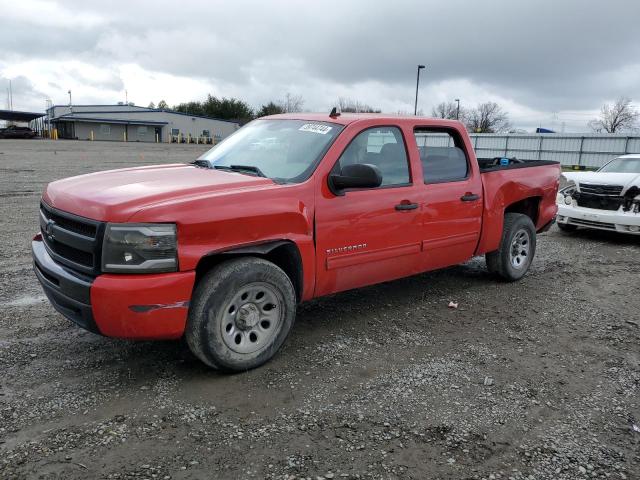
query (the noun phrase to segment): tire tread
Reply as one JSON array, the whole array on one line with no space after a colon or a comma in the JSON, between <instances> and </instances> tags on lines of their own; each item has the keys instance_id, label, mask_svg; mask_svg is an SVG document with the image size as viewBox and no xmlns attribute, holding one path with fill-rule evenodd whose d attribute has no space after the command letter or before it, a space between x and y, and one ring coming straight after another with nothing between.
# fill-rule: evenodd
<instances>
[{"instance_id":1,"label":"tire tread","mask_svg":"<svg viewBox=\"0 0 640 480\"><path fill-rule=\"evenodd\" d=\"M511 282L516 281L523 277L528 270L535 255L536 241L536 234L535 227L530 218L526 215L518 213L505 213L503 230L499 248L498 250L485 254L485 258L488 271L499 276L502 280ZM510 238L517 223L522 223L529 228L531 235L530 239L531 243L531 260L524 273L518 276L514 276L508 265L509 258Z\"/></svg>"},{"instance_id":2,"label":"tire tread","mask_svg":"<svg viewBox=\"0 0 640 480\"><path fill-rule=\"evenodd\" d=\"M282 326L287 330L283 338L278 337L279 341L275 351L263 352L258 358L265 356L265 360L253 362L246 368L239 368L220 359L220 355L212 349L208 342L207 327L207 316L205 312L206 305L216 293L224 291L225 283L232 281L234 277L244 274L252 269L262 270L264 274L273 277L293 307L293 311L286 314L295 316L296 299L293 285L286 273L273 263L258 257L242 257L226 261L215 266L200 280L194 291L192 303L190 307L185 334L187 344L194 355L207 365L215 369L225 371L242 371L259 366L273 356L284 341L294 319L284 320L287 325Z\"/></svg>"}]
</instances>

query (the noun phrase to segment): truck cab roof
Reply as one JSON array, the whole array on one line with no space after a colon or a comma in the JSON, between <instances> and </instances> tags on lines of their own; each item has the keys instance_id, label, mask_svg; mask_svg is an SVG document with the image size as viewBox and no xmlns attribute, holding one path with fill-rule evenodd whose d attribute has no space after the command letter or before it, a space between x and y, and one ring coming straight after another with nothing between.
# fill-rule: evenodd
<instances>
[{"instance_id":1,"label":"truck cab roof","mask_svg":"<svg viewBox=\"0 0 640 480\"><path fill-rule=\"evenodd\" d=\"M261 117L261 119L283 119L333 123L345 126L356 123L374 120L383 123L387 123L402 124L407 123L413 125L418 123L425 126L454 127L461 127L462 123L456 120L448 120L439 118L405 115L398 115L367 113L342 113L337 116L331 116L326 113L287 113Z\"/></svg>"}]
</instances>

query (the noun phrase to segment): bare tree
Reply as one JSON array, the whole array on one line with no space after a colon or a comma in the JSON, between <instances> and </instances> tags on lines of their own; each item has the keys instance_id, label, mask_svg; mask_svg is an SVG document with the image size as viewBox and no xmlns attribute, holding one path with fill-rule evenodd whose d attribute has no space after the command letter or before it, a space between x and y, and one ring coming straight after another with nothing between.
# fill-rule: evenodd
<instances>
[{"instance_id":1,"label":"bare tree","mask_svg":"<svg viewBox=\"0 0 640 480\"><path fill-rule=\"evenodd\" d=\"M465 110L461 108L458 113L458 107L456 102L442 102L432 108L431 116L436 118L451 119L458 119L463 120L465 117Z\"/></svg>"},{"instance_id":2,"label":"bare tree","mask_svg":"<svg viewBox=\"0 0 640 480\"><path fill-rule=\"evenodd\" d=\"M621 97L612 105L606 104L602 106L599 118L591 120L588 124L591 129L595 132L617 133L619 132L633 130L637 128L637 124L640 114L631 104L631 99L627 97Z\"/></svg>"},{"instance_id":3,"label":"bare tree","mask_svg":"<svg viewBox=\"0 0 640 480\"><path fill-rule=\"evenodd\" d=\"M282 101L278 102L280 107L285 113L294 113L301 112L303 108L304 101L301 95L292 95L291 93L287 93Z\"/></svg>"},{"instance_id":4,"label":"bare tree","mask_svg":"<svg viewBox=\"0 0 640 480\"><path fill-rule=\"evenodd\" d=\"M155 105L153 101L149 103L148 108L155 109Z\"/></svg>"},{"instance_id":5,"label":"bare tree","mask_svg":"<svg viewBox=\"0 0 640 480\"><path fill-rule=\"evenodd\" d=\"M338 97L337 104L341 112L350 113L380 113L382 110L374 108L367 104L350 98Z\"/></svg>"},{"instance_id":6,"label":"bare tree","mask_svg":"<svg viewBox=\"0 0 640 480\"><path fill-rule=\"evenodd\" d=\"M469 131L477 133L498 133L508 131L511 126L508 117L508 113L504 111L501 106L494 102L487 102L478 105L478 106L469 110L466 115L465 122Z\"/></svg>"},{"instance_id":7,"label":"bare tree","mask_svg":"<svg viewBox=\"0 0 640 480\"><path fill-rule=\"evenodd\" d=\"M167 109L168 107L168 105L166 101L165 100L161 100L158 104L157 108L160 109Z\"/></svg>"}]
</instances>

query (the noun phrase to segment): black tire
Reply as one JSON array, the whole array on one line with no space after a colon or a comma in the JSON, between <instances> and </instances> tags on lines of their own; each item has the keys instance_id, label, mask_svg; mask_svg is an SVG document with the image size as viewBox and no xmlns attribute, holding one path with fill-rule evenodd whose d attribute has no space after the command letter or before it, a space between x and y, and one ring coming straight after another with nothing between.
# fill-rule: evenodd
<instances>
[{"instance_id":1,"label":"black tire","mask_svg":"<svg viewBox=\"0 0 640 480\"><path fill-rule=\"evenodd\" d=\"M516 213L506 213L505 217L502 237L499 250L485 254L487 267L489 271L496 274L506 281L516 281L522 278L527 272L535 256L536 242L536 232L534 224L528 216Z\"/></svg>"},{"instance_id":2,"label":"black tire","mask_svg":"<svg viewBox=\"0 0 640 480\"><path fill-rule=\"evenodd\" d=\"M193 354L210 367L227 371L245 371L259 366L271 359L280 348L288 335L294 322L296 313L296 294L291 281L284 271L271 262L255 257L243 257L221 263L205 275L196 287L189 313L185 336L188 345Z\"/></svg>"},{"instance_id":3,"label":"black tire","mask_svg":"<svg viewBox=\"0 0 640 480\"><path fill-rule=\"evenodd\" d=\"M579 228L575 225L569 224L557 223L558 228L563 232L568 233L574 232Z\"/></svg>"}]
</instances>

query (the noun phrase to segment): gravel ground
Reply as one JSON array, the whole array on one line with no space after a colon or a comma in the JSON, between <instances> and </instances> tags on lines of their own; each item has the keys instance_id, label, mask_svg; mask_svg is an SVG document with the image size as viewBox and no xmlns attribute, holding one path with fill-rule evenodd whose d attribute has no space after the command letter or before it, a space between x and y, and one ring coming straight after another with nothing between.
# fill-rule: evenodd
<instances>
[{"instance_id":1,"label":"gravel ground","mask_svg":"<svg viewBox=\"0 0 640 480\"><path fill-rule=\"evenodd\" d=\"M0 478L114 478L196 479L201 478L329 478L640 479L640 239L586 230L565 236L555 228L539 237L537 257L528 276L516 284L499 283L486 272L481 258L456 267L317 300L301 305L292 334L280 354L266 366L247 373L226 376L204 368L180 342L129 342L99 337L73 326L49 306L31 270L30 239L36 231L39 194L47 182L70 175L130 165L191 160L204 150L203 146L0 140L0 194L2 209L0 274ZM447 309L449 301L459 302L459 309Z\"/></svg>"}]
</instances>

